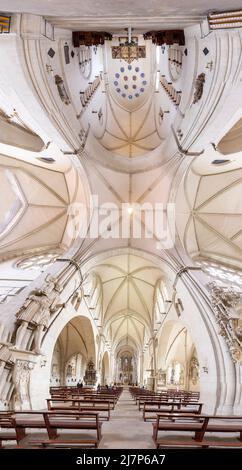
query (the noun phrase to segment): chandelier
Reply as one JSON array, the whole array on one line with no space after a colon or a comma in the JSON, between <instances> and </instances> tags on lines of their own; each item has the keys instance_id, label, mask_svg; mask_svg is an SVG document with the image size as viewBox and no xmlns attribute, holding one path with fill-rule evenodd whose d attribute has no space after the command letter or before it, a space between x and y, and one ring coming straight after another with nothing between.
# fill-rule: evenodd
<instances>
[{"instance_id":1,"label":"chandelier","mask_svg":"<svg viewBox=\"0 0 242 470\"><path fill-rule=\"evenodd\" d=\"M126 30L128 31L128 39L124 42L120 42L119 46L113 46L112 49L112 58L115 59L124 59L129 65L133 60L137 60L140 58L145 58L146 56L146 50L145 46L139 46L138 44L138 40L136 40L132 39L132 29L130 25Z\"/></svg>"}]
</instances>

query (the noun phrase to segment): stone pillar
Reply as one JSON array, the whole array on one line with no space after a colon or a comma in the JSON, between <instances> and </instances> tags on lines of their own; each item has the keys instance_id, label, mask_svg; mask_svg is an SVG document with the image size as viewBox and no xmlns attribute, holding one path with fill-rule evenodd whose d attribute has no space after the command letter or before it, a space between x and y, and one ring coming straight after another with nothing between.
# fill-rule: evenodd
<instances>
[{"instance_id":1,"label":"stone pillar","mask_svg":"<svg viewBox=\"0 0 242 470\"><path fill-rule=\"evenodd\" d=\"M140 384L143 384L143 371L144 359L144 355L142 352L139 357L139 378Z\"/></svg>"}]
</instances>

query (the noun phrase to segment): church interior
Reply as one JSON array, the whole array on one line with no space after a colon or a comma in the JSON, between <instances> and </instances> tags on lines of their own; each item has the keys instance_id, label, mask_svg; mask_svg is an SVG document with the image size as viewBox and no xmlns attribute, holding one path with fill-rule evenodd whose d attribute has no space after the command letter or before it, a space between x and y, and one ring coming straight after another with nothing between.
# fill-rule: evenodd
<instances>
[{"instance_id":1,"label":"church interior","mask_svg":"<svg viewBox=\"0 0 242 470\"><path fill-rule=\"evenodd\" d=\"M52 0L32 1L2 0L0 16L0 367L0 448L44 449L49 448L151 449L162 448L242 448L242 80L242 4L237 0L194 0L102 1L96 2Z\"/></svg>"}]
</instances>

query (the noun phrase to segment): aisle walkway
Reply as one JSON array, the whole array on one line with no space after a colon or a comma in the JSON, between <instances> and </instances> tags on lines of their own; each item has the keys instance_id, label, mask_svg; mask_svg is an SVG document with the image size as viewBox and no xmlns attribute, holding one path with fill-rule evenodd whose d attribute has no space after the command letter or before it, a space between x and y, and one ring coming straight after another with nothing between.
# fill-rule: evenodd
<instances>
[{"instance_id":1,"label":"aisle walkway","mask_svg":"<svg viewBox=\"0 0 242 470\"><path fill-rule=\"evenodd\" d=\"M142 419L142 415L127 389L124 390L116 406L114 411L111 412L111 418L109 422L104 422L102 428L103 436L99 448L102 449L150 449L155 448L152 438L152 427L151 423L145 423Z\"/></svg>"}]
</instances>

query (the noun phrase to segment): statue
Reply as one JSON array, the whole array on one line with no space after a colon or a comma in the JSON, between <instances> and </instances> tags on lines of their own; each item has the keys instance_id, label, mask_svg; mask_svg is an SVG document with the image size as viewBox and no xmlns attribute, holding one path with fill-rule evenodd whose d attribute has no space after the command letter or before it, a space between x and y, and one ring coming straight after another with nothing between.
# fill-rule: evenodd
<instances>
[{"instance_id":1,"label":"statue","mask_svg":"<svg viewBox=\"0 0 242 470\"><path fill-rule=\"evenodd\" d=\"M181 368L179 380L179 385L184 385L184 370L182 369Z\"/></svg>"},{"instance_id":2,"label":"statue","mask_svg":"<svg viewBox=\"0 0 242 470\"><path fill-rule=\"evenodd\" d=\"M41 354L40 347L43 333L48 327L50 315L55 312L60 308L65 306L65 303L60 304L58 303L59 297L60 287L56 282L53 277L49 276L41 289L34 289L28 296L23 305L16 314L18 327L16 332L15 347L16 349L20 349L26 332L29 325L34 328L34 345L33 349L37 354Z\"/></svg>"},{"instance_id":3,"label":"statue","mask_svg":"<svg viewBox=\"0 0 242 470\"><path fill-rule=\"evenodd\" d=\"M199 377L199 364L197 359L194 355L191 359L190 363L189 374L190 379L193 385L196 385L198 381Z\"/></svg>"},{"instance_id":4,"label":"statue","mask_svg":"<svg viewBox=\"0 0 242 470\"><path fill-rule=\"evenodd\" d=\"M72 298L71 302L75 310L78 311L80 305L83 297L83 293L82 288L79 288L79 289L75 291L72 297Z\"/></svg>"},{"instance_id":5,"label":"statue","mask_svg":"<svg viewBox=\"0 0 242 470\"><path fill-rule=\"evenodd\" d=\"M201 98L203 94L203 90L205 81L205 73L200 73L196 79L195 84L195 90L193 100L193 104L197 103Z\"/></svg>"},{"instance_id":6,"label":"statue","mask_svg":"<svg viewBox=\"0 0 242 470\"><path fill-rule=\"evenodd\" d=\"M67 105L69 105L71 101L67 93L65 88L63 79L58 75L55 75L55 83L57 87L59 95L62 101Z\"/></svg>"}]
</instances>

